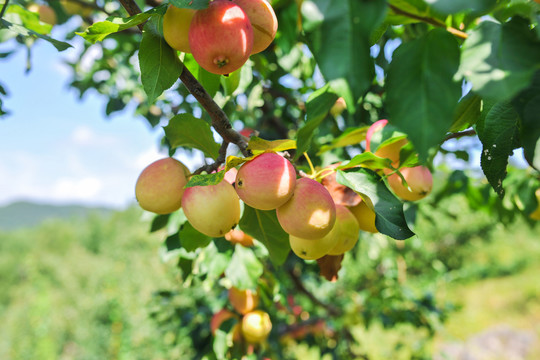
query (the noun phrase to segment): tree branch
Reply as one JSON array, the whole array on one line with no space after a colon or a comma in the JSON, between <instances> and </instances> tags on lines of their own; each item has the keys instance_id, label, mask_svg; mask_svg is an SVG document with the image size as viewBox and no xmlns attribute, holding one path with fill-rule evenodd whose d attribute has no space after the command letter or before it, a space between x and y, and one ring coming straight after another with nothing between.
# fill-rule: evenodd
<instances>
[{"instance_id":1,"label":"tree branch","mask_svg":"<svg viewBox=\"0 0 540 360\"><path fill-rule=\"evenodd\" d=\"M181 74L179 78L190 92L207 112L212 120L212 125L216 131L220 134L223 139L224 143L232 143L237 145L244 156L248 156L247 143L246 139L240 134L232 128L230 121L225 113L218 105L186 67L184 66ZM141 10L134 0L119 0L130 16L141 13ZM137 25L142 32L144 24Z\"/></svg>"},{"instance_id":2,"label":"tree branch","mask_svg":"<svg viewBox=\"0 0 540 360\"><path fill-rule=\"evenodd\" d=\"M472 136L476 135L476 131L473 129L469 129L471 130L467 130L455 133L448 134L444 139L443 142L446 142L447 140L464 137L467 136Z\"/></svg>"},{"instance_id":3,"label":"tree branch","mask_svg":"<svg viewBox=\"0 0 540 360\"><path fill-rule=\"evenodd\" d=\"M202 173L203 171L208 173L209 174L215 171L217 171L220 166L225 162L226 158L226 154L229 143L227 141L223 141L219 150L219 155L215 162L211 164L204 165L198 169L192 174L195 175Z\"/></svg>"},{"instance_id":4,"label":"tree branch","mask_svg":"<svg viewBox=\"0 0 540 360\"><path fill-rule=\"evenodd\" d=\"M9 0L5 0L5 3L3 5L1 10L0 11L0 19L2 19L3 15L4 15L6 10L9 3Z\"/></svg>"},{"instance_id":5,"label":"tree branch","mask_svg":"<svg viewBox=\"0 0 540 360\"><path fill-rule=\"evenodd\" d=\"M330 315L336 316L340 315L340 311L332 306L327 304L325 304L315 297L303 284L301 280L294 271L294 269L289 269L288 272L295 286L299 291L303 293L315 304L322 307L327 310Z\"/></svg>"},{"instance_id":6,"label":"tree branch","mask_svg":"<svg viewBox=\"0 0 540 360\"><path fill-rule=\"evenodd\" d=\"M389 5L390 8L397 14L401 15L430 24L437 27L445 28L449 32L455 36L464 39L465 39L469 36L466 33L452 27L448 27L444 23L437 20L429 17L425 17L410 13L397 7L394 5Z\"/></svg>"}]
</instances>

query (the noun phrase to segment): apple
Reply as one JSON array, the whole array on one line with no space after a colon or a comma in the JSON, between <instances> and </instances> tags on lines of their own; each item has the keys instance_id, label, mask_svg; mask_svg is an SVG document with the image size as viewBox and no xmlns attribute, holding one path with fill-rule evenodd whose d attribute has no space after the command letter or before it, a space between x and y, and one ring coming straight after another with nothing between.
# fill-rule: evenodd
<instances>
[{"instance_id":1,"label":"apple","mask_svg":"<svg viewBox=\"0 0 540 360\"><path fill-rule=\"evenodd\" d=\"M235 188L239 197L248 205L256 209L263 210L272 210L277 208L287 202L293 194L296 183L296 173L292 164L285 158L275 153L263 153L252 160L243 164L238 171L235 183Z\"/></svg>"},{"instance_id":2,"label":"apple","mask_svg":"<svg viewBox=\"0 0 540 360\"><path fill-rule=\"evenodd\" d=\"M230 287L228 294L228 298L230 303L236 311L242 314L246 314L254 310L258 305L259 301L259 297L257 292L249 289L243 290L234 287Z\"/></svg>"},{"instance_id":3,"label":"apple","mask_svg":"<svg viewBox=\"0 0 540 360\"><path fill-rule=\"evenodd\" d=\"M186 53L191 53L188 36L191 22L196 10L184 8L178 8L170 4L163 18L163 34L166 41L173 49Z\"/></svg>"},{"instance_id":4,"label":"apple","mask_svg":"<svg viewBox=\"0 0 540 360\"><path fill-rule=\"evenodd\" d=\"M242 8L246 14L253 28L253 46L251 54L255 54L261 52L267 48L274 39L278 28L278 21L275 13L269 2L265 0L231 0Z\"/></svg>"},{"instance_id":5,"label":"apple","mask_svg":"<svg viewBox=\"0 0 540 360\"><path fill-rule=\"evenodd\" d=\"M190 224L198 231L208 236L215 237L222 237L237 225L240 219L240 201L233 186L224 180L215 185L201 186L196 186L185 189L182 199L182 207L185 215Z\"/></svg>"},{"instance_id":6,"label":"apple","mask_svg":"<svg viewBox=\"0 0 540 360\"><path fill-rule=\"evenodd\" d=\"M380 157L390 159L394 163L399 164L400 156L400 149L408 143L407 139L403 138L385 146L377 148L374 154ZM368 129L366 136L366 151L372 151L371 144L371 138L375 133L381 131L388 124L388 120L384 119L377 121L371 125Z\"/></svg>"},{"instance_id":7,"label":"apple","mask_svg":"<svg viewBox=\"0 0 540 360\"><path fill-rule=\"evenodd\" d=\"M272 324L269 315L265 312L261 310L255 310L244 315L242 319L241 327L241 331L243 336L247 342L255 344L260 343L266 340L272 328Z\"/></svg>"},{"instance_id":8,"label":"apple","mask_svg":"<svg viewBox=\"0 0 540 360\"><path fill-rule=\"evenodd\" d=\"M376 233L379 232L375 226L375 222L376 214L368 205L363 199L358 205L349 208L349 209L356 219L360 228L360 230L372 233Z\"/></svg>"},{"instance_id":9,"label":"apple","mask_svg":"<svg viewBox=\"0 0 540 360\"><path fill-rule=\"evenodd\" d=\"M346 103L343 97L339 97L334 104L330 110L330 114L334 117L341 115L341 114L346 108Z\"/></svg>"},{"instance_id":10,"label":"apple","mask_svg":"<svg viewBox=\"0 0 540 360\"><path fill-rule=\"evenodd\" d=\"M81 1L81 2L69 0L60 0L60 4L68 15L78 15L84 18L89 17L92 13L93 10L91 1ZM84 5L85 2L88 5Z\"/></svg>"},{"instance_id":11,"label":"apple","mask_svg":"<svg viewBox=\"0 0 540 360\"><path fill-rule=\"evenodd\" d=\"M335 245L327 253L327 255L340 255L352 249L356 244L358 240L360 228L355 216L352 213L346 206L340 205L336 205L336 222L329 235L333 237Z\"/></svg>"},{"instance_id":12,"label":"apple","mask_svg":"<svg viewBox=\"0 0 540 360\"><path fill-rule=\"evenodd\" d=\"M237 229L234 229L225 234L225 239L229 241L233 244L239 244L245 247L250 247L254 245L253 238L254 237L252 237L241 230Z\"/></svg>"},{"instance_id":13,"label":"apple","mask_svg":"<svg viewBox=\"0 0 540 360\"><path fill-rule=\"evenodd\" d=\"M295 237L306 239L319 239L328 234L334 225L336 217L336 206L328 190L322 185L316 181L308 178L301 178L296 181L295 189L291 198L283 205L276 209L277 218L284 231Z\"/></svg>"},{"instance_id":14,"label":"apple","mask_svg":"<svg viewBox=\"0 0 540 360\"><path fill-rule=\"evenodd\" d=\"M253 45L253 28L245 12L236 4L228 0L215 0L209 3L208 8L197 11L193 17L189 31L189 43L193 56L198 64L206 70L215 74L228 74L240 68L250 56Z\"/></svg>"},{"instance_id":15,"label":"apple","mask_svg":"<svg viewBox=\"0 0 540 360\"><path fill-rule=\"evenodd\" d=\"M400 171L407 183L408 187L405 186L399 174L395 173L388 176L388 182L391 188L397 196L404 200L415 201L423 198L431 192L433 184L433 180L432 175L428 168L424 166L415 166L417 167L405 168L400 169Z\"/></svg>"},{"instance_id":16,"label":"apple","mask_svg":"<svg viewBox=\"0 0 540 360\"><path fill-rule=\"evenodd\" d=\"M221 310L214 314L211 319L210 323L210 327L212 334L216 334L215 333L220 327L222 323L232 318L237 317L237 315L230 311L226 309L221 309Z\"/></svg>"},{"instance_id":17,"label":"apple","mask_svg":"<svg viewBox=\"0 0 540 360\"><path fill-rule=\"evenodd\" d=\"M176 211L181 207L181 203L184 191L184 187L187 183L188 170L181 162L173 158L169 157L154 162L147 166L141 173L136 181L135 192L136 198L140 206L145 210L159 214L167 214Z\"/></svg>"}]
</instances>

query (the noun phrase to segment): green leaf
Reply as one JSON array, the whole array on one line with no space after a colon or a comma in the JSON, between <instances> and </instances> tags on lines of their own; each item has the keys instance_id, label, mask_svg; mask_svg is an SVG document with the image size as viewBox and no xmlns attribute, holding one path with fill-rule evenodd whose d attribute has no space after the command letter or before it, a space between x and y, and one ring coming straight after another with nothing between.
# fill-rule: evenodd
<instances>
[{"instance_id":1,"label":"green leaf","mask_svg":"<svg viewBox=\"0 0 540 360\"><path fill-rule=\"evenodd\" d=\"M28 10L17 4L13 4L7 8L5 15L7 21L11 21L18 24L22 24L25 28L31 31L41 34L46 34L50 33L53 26L49 24L41 22L39 18L39 14ZM18 21L13 18L13 16L18 17Z\"/></svg>"},{"instance_id":2,"label":"green leaf","mask_svg":"<svg viewBox=\"0 0 540 360\"><path fill-rule=\"evenodd\" d=\"M454 119L449 131L453 133L464 130L470 127L476 123L480 117L482 104L482 100L476 93L470 92L460 100L458 104L454 115Z\"/></svg>"},{"instance_id":3,"label":"green leaf","mask_svg":"<svg viewBox=\"0 0 540 360\"><path fill-rule=\"evenodd\" d=\"M111 17L104 21L94 23L83 32L76 32L76 34L82 37L89 42L94 43L104 40L110 34L125 30L143 23L149 19L155 12L155 11L138 14L127 18L115 17Z\"/></svg>"},{"instance_id":4,"label":"green leaf","mask_svg":"<svg viewBox=\"0 0 540 360\"><path fill-rule=\"evenodd\" d=\"M239 223L240 228L246 233L261 242L268 250L270 258L273 264L278 266L284 263L290 251L289 236L281 227L278 221L275 211L265 211L254 209L244 204L244 211Z\"/></svg>"},{"instance_id":5,"label":"green leaf","mask_svg":"<svg viewBox=\"0 0 540 360\"><path fill-rule=\"evenodd\" d=\"M208 123L201 119L197 118L190 114L183 113L175 116L170 120L168 125L164 127L165 133L170 145L173 149L182 146L182 147L195 148L204 152L206 156L216 159L218 158L220 145L215 142L210 126Z\"/></svg>"},{"instance_id":6,"label":"green leaf","mask_svg":"<svg viewBox=\"0 0 540 360\"><path fill-rule=\"evenodd\" d=\"M329 82L341 80L339 94L349 100L346 92L351 92L353 96L353 103L370 87L374 76L374 67L373 60L370 55L370 35L383 22L387 8L386 1L348 0L314 0L302 2L302 13L308 24L307 32L308 46L313 54L323 76Z\"/></svg>"},{"instance_id":7,"label":"green leaf","mask_svg":"<svg viewBox=\"0 0 540 360\"><path fill-rule=\"evenodd\" d=\"M141 40L139 52L139 59L141 74L141 80L150 104L154 102L157 97L161 95L163 91L169 89L178 79L183 69L183 66L176 53L166 42L160 35L159 30L163 17L154 17L148 21L144 27L142 40Z\"/></svg>"},{"instance_id":8,"label":"green leaf","mask_svg":"<svg viewBox=\"0 0 540 360\"><path fill-rule=\"evenodd\" d=\"M537 169L540 169L540 82L540 71L537 71L534 77L533 82L530 87L521 92L517 97L512 100L512 104L518 113L521 121L520 134L526 160Z\"/></svg>"},{"instance_id":9,"label":"green leaf","mask_svg":"<svg viewBox=\"0 0 540 360\"><path fill-rule=\"evenodd\" d=\"M509 157L518 146L519 141L518 114L510 104L506 102L499 102L492 107L486 117L479 122L476 128L479 138L483 145L481 157L481 166L486 177L490 184L498 195L502 198L504 196L503 181L506 176L506 169Z\"/></svg>"},{"instance_id":10,"label":"green leaf","mask_svg":"<svg viewBox=\"0 0 540 360\"><path fill-rule=\"evenodd\" d=\"M440 13L445 14L453 14L461 12L465 12L484 13L492 8L496 4L497 0L426 0L426 3L430 4L434 10Z\"/></svg>"},{"instance_id":11,"label":"green leaf","mask_svg":"<svg viewBox=\"0 0 540 360\"><path fill-rule=\"evenodd\" d=\"M212 238L197 231L190 223L186 221L182 226L181 230L179 231L178 236L181 245L186 251L191 252L199 248L203 248L209 245L212 240Z\"/></svg>"},{"instance_id":12,"label":"green leaf","mask_svg":"<svg viewBox=\"0 0 540 360\"><path fill-rule=\"evenodd\" d=\"M403 240L415 235L409 228L406 222L403 207L403 203L392 194L385 185L381 177L369 169L361 168L344 172L338 169L336 178L337 182L348 187L364 196L368 197L374 205L374 210L376 214L375 226L381 233L398 240Z\"/></svg>"},{"instance_id":13,"label":"green leaf","mask_svg":"<svg viewBox=\"0 0 540 360\"><path fill-rule=\"evenodd\" d=\"M162 215L156 215L152 221L151 225L150 232L154 232L164 228L167 226L169 220L170 214L166 214Z\"/></svg>"},{"instance_id":14,"label":"green leaf","mask_svg":"<svg viewBox=\"0 0 540 360\"><path fill-rule=\"evenodd\" d=\"M200 66L199 66L197 75L197 79L205 89L211 97L214 97L220 88L221 80L220 81L221 75L211 73L206 70Z\"/></svg>"},{"instance_id":15,"label":"green leaf","mask_svg":"<svg viewBox=\"0 0 540 360\"><path fill-rule=\"evenodd\" d=\"M38 38L46 41L50 43L59 51L63 51L73 46L65 42L59 41L47 36L28 29L20 25L11 23L4 19L0 19L0 30L7 30L7 32L12 34L15 36L19 35L25 37Z\"/></svg>"},{"instance_id":16,"label":"green leaf","mask_svg":"<svg viewBox=\"0 0 540 360\"><path fill-rule=\"evenodd\" d=\"M384 168L388 168L392 165L392 161L389 159L379 157L374 154L370 152L365 152L355 156L349 161L345 162L341 165L337 167L337 170L340 170L358 166L363 164L367 164L371 168L377 168L381 169Z\"/></svg>"},{"instance_id":17,"label":"green leaf","mask_svg":"<svg viewBox=\"0 0 540 360\"><path fill-rule=\"evenodd\" d=\"M304 152L308 151L310 147L312 138L315 131L327 115L339 96L332 90L328 84L309 95L306 105L306 123L297 131L297 151L295 155L295 160L302 156Z\"/></svg>"},{"instance_id":18,"label":"green leaf","mask_svg":"<svg viewBox=\"0 0 540 360\"><path fill-rule=\"evenodd\" d=\"M232 257L228 267L225 270L225 275L231 282L233 286L241 290L251 289L253 290L257 288L257 283L259 278L263 273L263 266L251 249L241 246L236 246Z\"/></svg>"},{"instance_id":19,"label":"green leaf","mask_svg":"<svg viewBox=\"0 0 540 360\"><path fill-rule=\"evenodd\" d=\"M226 171L220 171L215 173L209 174L203 174L193 175L185 186L185 188L196 186L201 186L216 185L220 183L223 179Z\"/></svg>"},{"instance_id":20,"label":"green leaf","mask_svg":"<svg viewBox=\"0 0 540 360\"><path fill-rule=\"evenodd\" d=\"M457 41L451 34L441 29L434 29L420 38L400 45L394 53L389 67L387 79L387 103L390 116L389 121L408 135L409 140L413 143L419 155L420 159L425 160L428 155L428 150L441 142L452 123L454 111L461 94L460 85L452 80L458 68L459 62L459 49Z\"/></svg>"},{"instance_id":21,"label":"green leaf","mask_svg":"<svg viewBox=\"0 0 540 360\"><path fill-rule=\"evenodd\" d=\"M209 4L209 0L170 0L170 3L175 6L179 8L187 8L199 10L199 9L203 9L207 8Z\"/></svg>"},{"instance_id":22,"label":"green leaf","mask_svg":"<svg viewBox=\"0 0 540 360\"><path fill-rule=\"evenodd\" d=\"M358 145L361 141L365 140L367 132L368 126L364 126L357 128L347 128L341 135L336 138L329 144L321 146L321 147L317 155L320 155L325 152L338 148L354 145Z\"/></svg>"},{"instance_id":23,"label":"green leaf","mask_svg":"<svg viewBox=\"0 0 540 360\"><path fill-rule=\"evenodd\" d=\"M534 73L540 66L540 42L535 32L530 29L527 21L519 17L514 17L509 22L502 25L491 21L484 21L472 32L464 43L461 60L460 74L466 77L472 84L473 90L483 97L501 101L510 99L530 84Z\"/></svg>"}]
</instances>

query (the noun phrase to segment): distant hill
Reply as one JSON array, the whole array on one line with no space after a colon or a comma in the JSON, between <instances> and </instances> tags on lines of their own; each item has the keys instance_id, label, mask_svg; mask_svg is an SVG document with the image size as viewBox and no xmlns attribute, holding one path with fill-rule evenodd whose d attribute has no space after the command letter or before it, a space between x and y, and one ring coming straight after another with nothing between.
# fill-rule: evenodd
<instances>
[{"instance_id":1,"label":"distant hill","mask_svg":"<svg viewBox=\"0 0 540 360\"><path fill-rule=\"evenodd\" d=\"M86 217L90 214L110 215L115 209L103 207L90 207L79 205L55 205L35 203L26 201L18 201L0 208L0 230L11 230L36 226L46 220L53 219L78 219Z\"/></svg>"}]
</instances>

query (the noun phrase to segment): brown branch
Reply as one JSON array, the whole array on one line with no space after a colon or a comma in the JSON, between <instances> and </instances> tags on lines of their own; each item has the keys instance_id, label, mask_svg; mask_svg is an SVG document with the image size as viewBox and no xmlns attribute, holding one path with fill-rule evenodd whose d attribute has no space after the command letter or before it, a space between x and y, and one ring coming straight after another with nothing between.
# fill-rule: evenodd
<instances>
[{"instance_id":1,"label":"brown branch","mask_svg":"<svg viewBox=\"0 0 540 360\"><path fill-rule=\"evenodd\" d=\"M303 293L315 304L327 310L330 315L336 316L340 315L340 311L336 308L330 305L326 304L322 302L313 295L304 285L293 269L289 269L288 272L295 286L299 291Z\"/></svg>"},{"instance_id":2,"label":"brown branch","mask_svg":"<svg viewBox=\"0 0 540 360\"><path fill-rule=\"evenodd\" d=\"M202 173L203 171L209 174L215 171L217 171L220 166L225 162L226 158L226 154L229 143L227 141L223 141L219 150L219 155L215 162L211 164L207 164L202 166L193 173L193 175L196 175Z\"/></svg>"},{"instance_id":3,"label":"brown branch","mask_svg":"<svg viewBox=\"0 0 540 360\"><path fill-rule=\"evenodd\" d=\"M397 14L401 15L430 24L437 27L445 28L449 32L455 36L464 39L465 39L469 36L466 33L452 27L448 27L445 23L429 17L425 17L410 13L397 7L394 5L389 5L390 8Z\"/></svg>"},{"instance_id":4,"label":"brown branch","mask_svg":"<svg viewBox=\"0 0 540 360\"><path fill-rule=\"evenodd\" d=\"M218 105L186 67L184 66L181 74L179 78L184 84L188 90L196 99L202 107L206 110L210 117L214 128L223 139L224 143L232 143L237 145L244 156L248 156L247 143L246 139L232 128L230 121L225 113ZM130 16L133 16L141 12L141 10L134 0L119 0ZM137 26L142 31L144 26L142 23Z\"/></svg>"},{"instance_id":5,"label":"brown branch","mask_svg":"<svg viewBox=\"0 0 540 360\"><path fill-rule=\"evenodd\" d=\"M469 129L471 130L467 130L455 133L448 134L444 139L443 142L444 142L451 139L459 138L467 136L472 136L476 135L476 131L473 129Z\"/></svg>"}]
</instances>

